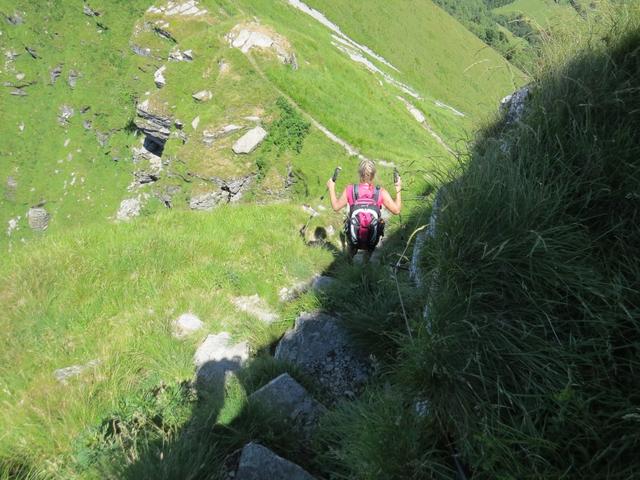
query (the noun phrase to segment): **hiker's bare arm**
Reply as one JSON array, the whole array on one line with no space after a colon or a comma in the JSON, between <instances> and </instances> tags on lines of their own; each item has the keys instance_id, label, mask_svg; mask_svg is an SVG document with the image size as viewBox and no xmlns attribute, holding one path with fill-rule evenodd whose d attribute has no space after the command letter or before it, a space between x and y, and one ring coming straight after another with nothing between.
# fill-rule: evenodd
<instances>
[{"instance_id":1,"label":"hiker's bare arm","mask_svg":"<svg viewBox=\"0 0 640 480\"><path fill-rule=\"evenodd\" d=\"M331 203L333 210L337 212L344 208L348 203L346 194L346 190L344 191L339 199L336 197L335 186L335 182L330 178L327 183L327 186L329 191Z\"/></svg>"},{"instance_id":2,"label":"hiker's bare arm","mask_svg":"<svg viewBox=\"0 0 640 480\"><path fill-rule=\"evenodd\" d=\"M391 198L390 194L385 190L383 190L382 195L383 204L391 213L396 215L400 213L401 209L401 180L402 179L398 178L398 182L395 184L396 194L395 200Z\"/></svg>"}]
</instances>

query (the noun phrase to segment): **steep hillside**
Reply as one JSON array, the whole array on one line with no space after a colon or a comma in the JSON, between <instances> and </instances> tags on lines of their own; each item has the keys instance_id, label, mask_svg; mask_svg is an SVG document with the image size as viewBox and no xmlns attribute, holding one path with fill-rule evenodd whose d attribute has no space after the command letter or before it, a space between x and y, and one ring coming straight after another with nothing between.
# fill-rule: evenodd
<instances>
[{"instance_id":1,"label":"steep hillside","mask_svg":"<svg viewBox=\"0 0 640 480\"><path fill-rule=\"evenodd\" d=\"M481 130L465 164L439 192L434 203L423 208L424 226L413 257L416 290L413 295L401 293L393 283L361 300L350 312L352 331L388 360L386 379L374 385L355 402L344 404L325 419L327 460L345 478L405 479L410 478L538 479L628 479L640 476L637 429L640 400L637 389L640 329L640 230L639 226L640 150L640 7L637 2L594 12L587 33L555 45L542 73L506 107L503 117ZM407 313L407 321L393 321L399 307L386 297L405 296L400 310ZM367 323L356 313L376 302Z\"/></svg>"},{"instance_id":2,"label":"steep hillside","mask_svg":"<svg viewBox=\"0 0 640 480\"><path fill-rule=\"evenodd\" d=\"M522 81L518 73L468 34L464 28L430 5L420 7L419 14L401 4L394 13L381 5L359 23L354 35L381 55L326 27L299 8L304 3L284 2L209 2L183 11L150 7L149 2L96 3L82 7L65 2L50 4L45 14L39 3L0 4L4 19L2 42L4 59L2 108L3 118L2 175L6 193L0 205L0 212L9 234L1 242L30 238L27 215L29 207L42 204L50 217L49 230L115 218L122 200L133 199L128 211L149 213L165 206L180 208L236 201L249 189L261 202L318 192L323 180L337 164L349 164L348 157L358 153L398 165L433 168L476 122L503 96ZM275 103L281 96L301 114L300 124L311 123L308 136L295 150L286 145L274 146L277 137L294 135L288 131L276 132L259 149L249 155L233 153L231 146L248 131L259 125L269 132L284 112ZM412 19L409 42L400 43L403 19ZM347 35L351 34L350 17L342 15ZM418 20L420 16L431 21L425 30ZM192 95L199 93L213 98L197 100ZM433 55L422 44L434 44ZM384 35L379 35L383 22L387 23ZM397 22L385 22L392 13Z\"/></svg>"},{"instance_id":3,"label":"steep hillside","mask_svg":"<svg viewBox=\"0 0 640 480\"><path fill-rule=\"evenodd\" d=\"M334 3L326 4L328 17L295 0L269 0L162 2L136 1L48 2L0 0L1 95L0 165L3 193L0 203L2 274L0 326L3 330L0 375L0 478L28 470L57 478L118 478L156 445L176 440L197 404L189 390L193 351L201 337L174 338L173 325L184 313L200 317L204 333L228 332L236 342L247 341L264 384L286 367L262 358L300 312L322 306L326 298L315 291L282 301L280 289L310 282L312 275L344 268L337 234L342 219L327 213L317 199L335 166L344 166L340 187L353 180L359 157L378 160L380 183L390 185L393 165L403 170L407 194L421 194L433 186L435 174L457 162L453 150L464 150L468 132L495 111L496 101L522 82L521 74L452 19L429 4L418 6L424 25L407 6L380 4L355 24ZM230 423L244 407L247 393L230 393L222 413L209 422ZM297 232L312 212L311 231L322 226L329 240L309 249ZM170 464L189 473L203 467L175 460ZM241 434L254 439L257 422L249 423ZM403 24L417 43L400 42ZM433 44L435 55L418 46L422 42ZM389 221L389 236L403 224ZM229 442L234 437L227 431L217 440ZM152 454L147 464L158 464Z\"/></svg>"}]
</instances>

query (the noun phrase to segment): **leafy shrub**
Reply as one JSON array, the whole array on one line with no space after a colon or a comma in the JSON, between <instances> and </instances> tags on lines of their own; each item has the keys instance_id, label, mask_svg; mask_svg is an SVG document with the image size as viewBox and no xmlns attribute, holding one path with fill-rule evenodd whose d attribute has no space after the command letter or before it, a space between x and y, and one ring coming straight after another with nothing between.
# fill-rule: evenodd
<instances>
[{"instance_id":1,"label":"leafy shrub","mask_svg":"<svg viewBox=\"0 0 640 480\"><path fill-rule=\"evenodd\" d=\"M309 132L310 125L290 103L284 97L278 97L276 104L280 111L280 117L271 126L268 140L268 144L274 147L279 155L288 150L292 150L299 154L302 150L305 138Z\"/></svg>"}]
</instances>

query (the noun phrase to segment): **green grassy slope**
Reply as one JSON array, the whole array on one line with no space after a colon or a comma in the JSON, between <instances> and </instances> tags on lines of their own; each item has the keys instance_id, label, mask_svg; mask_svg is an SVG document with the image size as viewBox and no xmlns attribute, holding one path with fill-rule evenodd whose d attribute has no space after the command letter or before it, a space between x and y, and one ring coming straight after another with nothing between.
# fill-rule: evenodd
<instances>
[{"instance_id":1,"label":"green grassy slope","mask_svg":"<svg viewBox=\"0 0 640 480\"><path fill-rule=\"evenodd\" d=\"M310 141L301 154L277 154L264 148L244 158L232 154L229 147L243 132L239 132L208 147L202 143L202 132L234 123L250 127L244 116L259 115L267 128L280 115L274 101L283 93L336 134L369 156L403 165L412 163L420 167L435 167L447 154L428 132L421 128L396 98L401 92L351 60L333 46L329 30L284 2L204 3L210 13L195 19L171 17L167 28L178 44L152 32L154 24L165 21L160 14L144 13L149 2L126 3L126 15L120 4L95 2L92 7L102 15L88 18L77 5L63 2L44 15L39 5L25 0L17 5L2 3L0 9L6 16L18 11L25 23L3 25L3 52L21 53L15 61L7 61L0 77L13 86L33 81L37 83L24 88L25 98L8 95L12 87L5 87L0 106L4 114L1 176L4 184L10 175L18 184L14 198L0 200L2 223L20 217L12 243L31 237L25 218L28 207L44 200L52 218L50 231L113 217L120 201L133 195L125 190L132 180L131 148L139 146L142 139L129 128L137 102L148 99L156 109L185 124L186 143L174 136L168 140L164 156L165 172L158 183L137 190L157 197L169 188L180 187L173 207L184 208L189 197L212 187L199 179L187 184L179 179L186 174L232 178L256 172L256 160L260 160L266 182L258 191L280 191L289 163L307 179L306 191L317 193L322 181L337 163L348 164L345 151L312 129ZM352 31L400 67L401 75L374 60L378 68L415 87L425 98L415 102L439 136L454 146L483 114L519 82L519 75L438 8L421 6L420 14L431 22L424 29L408 7L398 4L396 13L381 4ZM234 26L255 18L286 38L298 59L298 71L279 63L272 54L253 51L247 56L230 47L225 37ZM417 39L415 45L405 49L398 40L403 18L413 18L408 35ZM174 48L194 50L194 62L167 62L167 54ZM215 99L202 105L193 101L190 94L203 89L213 90ZM167 85L159 91L153 83L153 72L165 64ZM71 106L75 112L67 125L58 125L57 118L63 105ZM433 104L438 99L469 114L465 119ZM133 45L150 49L151 57L140 57L131 52ZM73 69L81 74L73 90L65 80ZM50 70L61 64L62 76L50 86ZM387 24L387 34L380 35L383 23L392 13L398 21ZM33 60L23 47L35 47L39 58ZM351 33L350 17L341 17L346 32ZM195 117L201 118L197 131L189 125ZM227 73L218 73L220 61L228 65ZM426 56L424 44L438 45Z\"/></svg>"},{"instance_id":2,"label":"green grassy slope","mask_svg":"<svg viewBox=\"0 0 640 480\"><path fill-rule=\"evenodd\" d=\"M312 124L299 153L290 148L280 150L271 138L249 156L236 156L229 148L242 131L205 147L201 133L232 123L252 126L246 116L258 115L266 129L274 132L283 113L276 103L283 95L298 106L293 109L306 121L316 120L371 158L389 161L414 173L404 178L409 192L421 192L427 172L451 166L454 158L412 117L397 97L401 93L333 47L330 31L284 1L210 0L200 3L209 13L199 18L165 18L147 10L151 2L91 1L99 17L84 16L81 3L61 1L37 2L0 0L0 81L12 84L0 90L0 189L0 250L0 325L2 329L0 361L0 478L5 461L23 463L59 478L90 478L96 471L76 463L87 447L83 435L119 408L133 405L152 388L192 378L191 357L198 339L179 342L171 338L169 322L186 310L198 314L213 333L224 329L249 340L256 351L268 346L288 326L299 309L317 306L317 299L310 295L289 306L278 305L275 293L282 287L328 267L335 258L325 250L305 248L296 231L306 219L298 203L315 201L336 164L346 168L338 187L354 180L356 161ZM419 6L423 18L436 18L424 28L406 5L396 4L395 20L383 29L391 8L381 3L356 25L334 10L345 31L396 63L402 74L374 60L376 67L419 90L424 100L407 99L423 110L432 129L452 146L486 116L492 114L496 100L512 90L520 75L437 8ZM128 192L133 177L132 148L141 146L142 138L133 125L136 104L146 99L165 114L184 123L185 142L174 125L163 155L163 172L159 181ZM272 52L251 51L248 56L231 47L225 37L236 25L257 20L264 27L284 37L296 56L299 69L280 63ZM190 196L215 188L205 177L235 178L258 173L242 205L225 207L206 213L187 212ZM230 297L258 293L282 316L283 322L268 328L234 310ZM113 222L120 200L148 194L141 217L126 225ZM103 363L65 387L54 381L53 370L97 359ZM24 216L29 207L43 201L53 218L43 234L31 233ZM193 63L166 61L174 47L195 52ZM398 39L403 17L419 43L407 47ZM172 211L165 211L159 196L171 187L177 187ZM293 191L282 192L289 163L299 180ZM159 90L153 83L153 72L165 64L167 85ZM214 92L212 101L197 104L190 95L205 88ZM164 22L177 44L152 32L156 21ZM57 121L62 105L72 106L75 113L64 126ZM312 225L339 225L340 218L323 213ZM466 118L433 104L438 99L467 113ZM23 97L9 95L16 86L33 81ZM82 73L73 89L66 82L71 69ZM62 64L62 76L51 86L50 70ZM389 167L380 168L379 182L391 184ZM151 49L151 56L134 55L132 45ZM14 26L5 18L17 12L25 22ZM18 229L7 235L7 222L19 218ZM439 46L426 56L420 42ZM18 183L15 192L6 185L10 176ZM27 54L25 46L36 49L38 59ZM201 118L197 130L190 125L195 117ZM21 53L14 61L6 57L9 52ZM113 462L134 461L114 455Z\"/></svg>"},{"instance_id":3,"label":"green grassy slope","mask_svg":"<svg viewBox=\"0 0 640 480\"><path fill-rule=\"evenodd\" d=\"M569 23L578 21L577 12L570 6L568 2L559 3L551 0L515 0L514 2L495 9L492 11L497 14L520 14L533 21L539 28L544 29L558 24Z\"/></svg>"},{"instance_id":4,"label":"green grassy slope","mask_svg":"<svg viewBox=\"0 0 640 480\"><path fill-rule=\"evenodd\" d=\"M479 120L483 120L486 115L502 97L502 92L521 85L525 77L519 70L506 62L500 54L489 48L444 11L431 2L411 1L392 3L376 0L361 4L340 0L319 1L311 0L308 4L322 12L332 21L340 25L343 31L359 42L369 46L382 55L401 71L404 79L425 95L424 107L436 125L446 125L449 117L433 103L437 99L464 112L470 117L465 125L469 127Z\"/></svg>"},{"instance_id":5,"label":"green grassy slope","mask_svg":"<svg viewBox=\"0 0 640 480\"><path fill-rule=\"evenodd\" d=\"M256 222L251 206L220 208L208 217L191 213L165 213L131 224L123 224L105 228L99 225L31 243L0 266L3 311L0 320L3 332L0 367L1 425L0 458L15 457L18 453L40 462L68 457L76 437L88 426L96 425L126 398L164 382L168 383L192 377L192 355L202 335L181 342L171 337L171 321L187 311L198 315L205 324L204 332L230 331L236 339L248 339L255 352L271 342L290 326L298 309L313 306L308 301L282 309L278 302L278 290L329 266L333 256L325 249L307 249L297 234L298 223L303 221L304 211L285 206L261 207L261 222ZM260 294L283 319L269 328L235 309L231 302L234 296ZM102 361L98 367L65 386L53 379L53 370L75 364L84 364L93 359Z\"/></svg>"}]
</instances>

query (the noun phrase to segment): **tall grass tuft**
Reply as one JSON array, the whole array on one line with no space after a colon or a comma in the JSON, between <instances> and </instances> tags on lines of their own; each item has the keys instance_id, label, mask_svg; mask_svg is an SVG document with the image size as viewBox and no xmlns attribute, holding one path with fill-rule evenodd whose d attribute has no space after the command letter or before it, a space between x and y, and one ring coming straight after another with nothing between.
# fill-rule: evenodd
<instances>
[{"instance_id":1,"label":"tall grass tuft","mask_svg":"<svg viewBox=\"0 0 640 480\"><path fill-rule=\"evenodd\" d=\"M429 291L430 321L420 328L415 343L408 343L402 375L407 383L430 399L431 409L443 435L451 437L476 478L636 478L640 473L638 456L640 409L640 262L640 9L637 5L622 9L582 39L580 51L557 55L533 86L523 119L510 126L499 121L481 133L462 176L446 187L436 237L429 245L424 260L425 268L437 273L437 285Z\"/></svg>"}]
</instances>

